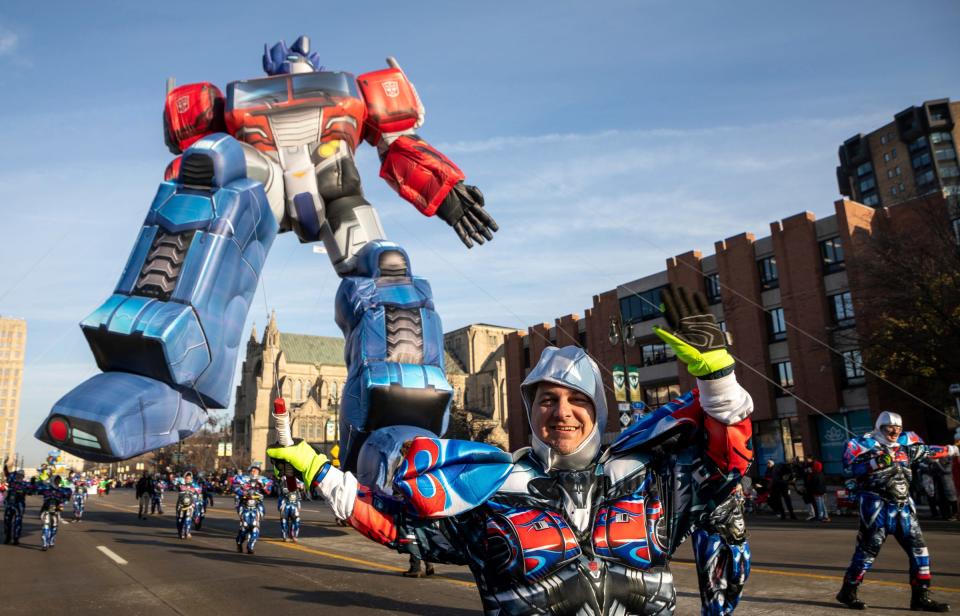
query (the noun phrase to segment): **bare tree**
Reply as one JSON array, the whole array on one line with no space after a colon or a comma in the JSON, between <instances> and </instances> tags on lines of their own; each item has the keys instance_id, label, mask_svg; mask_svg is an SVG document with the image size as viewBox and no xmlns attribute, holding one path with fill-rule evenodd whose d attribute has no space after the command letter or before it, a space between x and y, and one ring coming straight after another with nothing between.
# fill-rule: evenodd
<instances>
[{"instance_id":1,"label":"bare tree","mask_svg":"<svg viewBox=\"0 0 960 616\"><path fill-rule=\"evenodd\" d=\"M882 377L911 392L937 407L946 408L951 405L948 389L949 384L960 379L960 247L952 219L956 217L956 204L951 204L938 196L919 198L908 204L896 206L889 216L878 214L877 228L864 243L865 250L858 256L856 266L861 290L858 299L858 332L865 365Z\"/></svg>"}]
</instances>

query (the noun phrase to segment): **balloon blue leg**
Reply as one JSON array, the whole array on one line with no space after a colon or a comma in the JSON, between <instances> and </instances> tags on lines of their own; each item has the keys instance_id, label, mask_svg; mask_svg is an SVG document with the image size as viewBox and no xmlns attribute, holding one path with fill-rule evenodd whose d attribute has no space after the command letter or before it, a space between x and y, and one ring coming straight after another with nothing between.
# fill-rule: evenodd
<instances>
[{"instance_id":1,"label":"balloon blue leg","mask_svg":"<svg viewBox=\"0 0 960 616\"><path fill-rule=\"evenodd\" d=\"M112 463L181 441L204 425L208 408L228 408L245 322L267 254L279 228L261 183L246 178L245 152L239 142L227 134L213 134L194 143L183 155L180 177L160 184L114 293L80 324L102 373L90 378L60 398L36 432L36 438L88 460Z\"/></svg>"}]
</instances>

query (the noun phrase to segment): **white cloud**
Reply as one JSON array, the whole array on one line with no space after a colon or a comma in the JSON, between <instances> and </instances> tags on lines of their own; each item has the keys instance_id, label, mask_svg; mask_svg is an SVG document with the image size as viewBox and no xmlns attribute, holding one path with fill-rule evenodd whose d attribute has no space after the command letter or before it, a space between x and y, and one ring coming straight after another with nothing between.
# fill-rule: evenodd
<instances>
[{"instance_id":1,"label":"white cloud","mask_svg":"<svg viewBox=\"0 0 960 616\"><path fill-rule=\"evenodd\" d=\"M18 47L19 41L19 37L17 33L0 25L0 56L12 55Z\"/></svg>"}]
</instances>

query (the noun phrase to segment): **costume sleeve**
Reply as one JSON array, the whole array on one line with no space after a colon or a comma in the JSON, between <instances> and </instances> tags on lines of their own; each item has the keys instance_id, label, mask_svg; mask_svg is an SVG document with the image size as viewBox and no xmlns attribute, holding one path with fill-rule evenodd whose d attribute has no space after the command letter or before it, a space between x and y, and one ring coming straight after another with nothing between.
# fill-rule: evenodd
<instances>
[{"instance_id":1,"label":"costume sleeve","mask_svg":"<svg viewBox=\"0 0 960 616\"><path fill-rule=\"evenodd\" d=\"M406 511L402 502L382 497L366 487L359 485L353 474L329 466L320 479L313 482L330 504L336 516L347 521L352 527L371 540L402 553L410 553L427 561L455 564L465 564L463 550L456 548L456 541L446 532L453 521L420 519Z\"/></svg>"}]
</instances>

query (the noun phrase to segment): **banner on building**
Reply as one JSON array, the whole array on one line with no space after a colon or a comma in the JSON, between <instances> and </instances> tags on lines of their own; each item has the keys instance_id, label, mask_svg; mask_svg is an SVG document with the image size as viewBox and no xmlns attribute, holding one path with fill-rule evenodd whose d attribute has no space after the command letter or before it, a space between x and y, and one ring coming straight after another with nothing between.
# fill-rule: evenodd
<instances>
[{"instance_id":1,"label":"banner on building","mask_svg":"<svg viewBox=\"0 0 960 616\"><path fill-rule=\"evenodd\" d=\"M627 369L627 382L629 398L632 403L643 403L642 393L643 394L640 383L639 367L631 365Z\"/></svg>"},{"instance_id":2,"label":"banner on building","mask_svg":"<svg viewBox=\"0 0 960 616\"><path fill-rule=\"evenodd\" d=\"M618 402L627 402L626 378L624 365L616 364L612 368L612 375L615 400Z\"/></svg>"}]
</instances>

